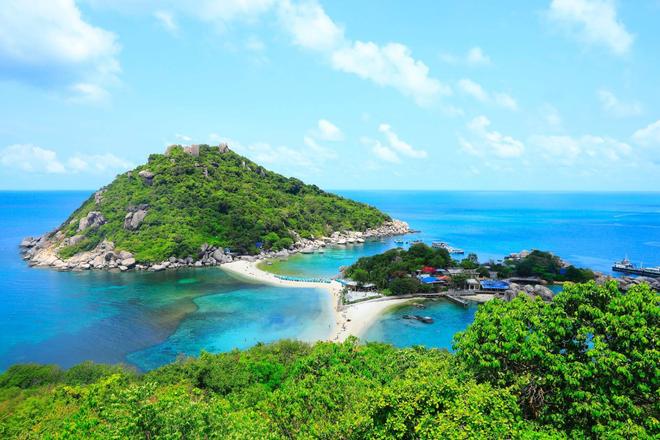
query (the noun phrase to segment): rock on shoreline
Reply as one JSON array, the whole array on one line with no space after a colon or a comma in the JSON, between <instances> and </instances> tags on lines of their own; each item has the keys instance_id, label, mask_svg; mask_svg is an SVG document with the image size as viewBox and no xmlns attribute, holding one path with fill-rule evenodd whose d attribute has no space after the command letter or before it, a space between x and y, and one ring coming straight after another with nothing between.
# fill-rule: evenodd
<instances>
[{"instance_id":1,"label":"rock on shoreline","mask_svg":"<svg viewBox=\"0 0 660 440\"><path fill-rule=\"evenodd\" d=\"M138 263L131 252L115 249L114 243L104 240L92 250L78 253L67 259L60 258L58 252L62 245L71 245L70 238L65 244L58 235L59 231L36 238L26 237L20 244L21 255L30 266L47 267L65 271L74 270L117 270L122 271L135 270L158 271L188 267L215 266L231 262L236 259L255 261L270 258L285 258L298 252L318 249L330 245L340 245L350 243L361 243L368 239L407 234L410 230L408 224L398 220L393 220L378 227L364 231L347 231L335 232L329 237L323 237L316 239L300 239L289 249L278 251L263 251L257 255L233 255L220 248L206 244L202 245L197 255L184 258L171 257L161 262ZM147 207L139 206L127 214L127 228L138 227L143 217L140 211L146 211ZM85 221L84 228L97 227L104 219L95 214ZM141 218L135 222L135 215L138 211Z\"/></svg>"}]
</instances>

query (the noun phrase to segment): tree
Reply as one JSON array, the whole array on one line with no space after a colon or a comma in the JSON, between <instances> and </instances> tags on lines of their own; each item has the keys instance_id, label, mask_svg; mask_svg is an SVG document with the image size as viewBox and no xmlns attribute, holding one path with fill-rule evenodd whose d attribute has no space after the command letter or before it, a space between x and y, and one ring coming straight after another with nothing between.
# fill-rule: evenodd
<instances>
[{"instance_id":1,"label":"tree","mask_svg":"<svg viewBox=\"0 0 660 440\"><path fill-rule=\"evenodd\" d=\"M360 287L364 284L368 282L369 278L369 274L365 269L359 269L359 268L351 272L351 279L355 281Z\"/></svg>"},{"instance_id":2,"label":"tree","mask_svg":"<svg viewBox=\"0 0 660 440\"><path fill-rule=\"evenodd\" d=\"M615 281L602 286L591 282L579 285L570 284L549 303L522 295L509 302L497 300L484 304L477 313L474 323L464 332L455 337L455 347L459 359L475 373L477 378L501 387L516 388L525 415L579 436L605 436L617 438L650 437L660 432L658 417L658 397L660 354L657 343L660 335L660 297L645 284L635 286L625 293L620 292Z\"/></svg>"},{"instance_id":3,"label":"tree","mask_svg":"<svg viewBox=\"0 0 660 440\"><path fill-rule=\"evenodd\" d=\"M397 278L391 281L389 285L389 288L394 295L398 295L411 294L419 292L421 284L416 278L408 277L402 278Z\"/></svg>"}]
</instances>

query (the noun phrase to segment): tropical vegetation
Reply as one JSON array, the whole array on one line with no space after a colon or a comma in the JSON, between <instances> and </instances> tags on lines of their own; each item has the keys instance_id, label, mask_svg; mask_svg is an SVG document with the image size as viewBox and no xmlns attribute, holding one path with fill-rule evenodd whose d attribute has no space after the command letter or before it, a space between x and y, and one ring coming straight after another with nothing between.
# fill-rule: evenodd
<instances>
[{"instance_id":1,"label":"tropical vegetation","mask_svg":"<svg viewBox=\"0 0 660 440\"><path fill-rule=\"evenodd\" d=\"M290 340L222 354L202 353L199 358L185 358L142 375L123 368L86 363L64 371L55 366L15 365L0 376L0 437L5 438L91 438L153 439L164 438L247 438L442 439L503 438L520 439L571 438L648 439L660 437L659 370L660 306L657 293L642 284L622 293L613 282L606 285L570 284L549 303L522 295L509 302L494 300L479 308L473 324L455 337L455 353L419 347L400 349L381 343L360 344L354 337L343 343L321 342L311 345Z\"/></svg>"},{"instance_id":2,"label":"tropical vegetation","mask_svg":"<svg viewBox=\"0 0 660 440\"><path fill-rule=\"evenodd\" d=\"M198 155L189 154L180 146L169 148L167 154L152 154L147 163L119 176L110 184L91 197L69 217L60 228L64 238L78 236L75 243L60 249L60 257L67 258L79 252L92 249L103 240L112 241L118 250L125 250L133 253L138 262L156 262L174 256L179 258L196 257L202 243L228 249L238 253L255 253L261 248L277 250L289 247L299 238L320 237L339 230L363 230L380 225L391 218L375 208L327 192L294 178L288 178L269 170L232 151L201 145ZM100 212L105 220L105 224L79 232L79 221L91 212ZM125 228L126 214L139 209L146 209L146 216L137 228Z\"/></svg>"}]
</instances>

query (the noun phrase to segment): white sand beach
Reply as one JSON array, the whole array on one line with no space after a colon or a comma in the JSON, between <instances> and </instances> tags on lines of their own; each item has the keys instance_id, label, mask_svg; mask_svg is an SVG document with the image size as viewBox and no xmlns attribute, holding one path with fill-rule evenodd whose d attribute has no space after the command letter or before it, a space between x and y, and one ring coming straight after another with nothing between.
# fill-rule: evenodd
<instances>
[{"instance_id":1,"label":"white sand beach","mask_svg":"<svg viewBox=\"0 0 660 440\"><path fill-rule=\"evenodd\" d=\"M225 271L241 279L278 286L296 288L313 288L324 289L331 295L333 306L335 327L327 337L328 341L343 341L351 335L360 337L378 317L389 308L411 300L411 299L372 300L341 307L340 300L342 285L334 280L330 283L292 281L280 279L273 274L264 271L258 268L256 263L242 260L238 260L219 266Z\"/></svg>"}]
</instances>

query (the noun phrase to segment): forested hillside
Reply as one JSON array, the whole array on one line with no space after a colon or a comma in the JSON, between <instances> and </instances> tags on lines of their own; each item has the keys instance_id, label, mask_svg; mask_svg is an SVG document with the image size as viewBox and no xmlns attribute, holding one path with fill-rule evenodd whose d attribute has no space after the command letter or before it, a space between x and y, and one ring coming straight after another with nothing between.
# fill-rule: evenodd
<instances>
[{"instance_id":1,"label":"forested hillside","mask_svg":"<svg viewBox=\"0 0 660 440\"><path fill-rule=\"evenodd\" d=\"M290 246L298 237L320 237L338 230L363 230L380 225L390 219L387 215L372 207L328 193L313 185L272 172L223 146L214 148L202 144L186 151L179 146L168 149L167 154L152 154L147 163L117 177L113 182L96 193L71 215L52 239L63 243L57 254L61 259L94 248L104 240L113 242L116 249L131 252L139 263L161 261L173 256L183 258L197 255L202 244L226 248L238 253L255 253L258 246L276 250Z\"/></svg>"},{"instance_id":2,"label":"forested hillside","mask_svg":"<svg viewBox=\"0 0 660 440\"><path fill-rule=\"evenodd\" d=\"M12 367L0 377L0 437L5 438L100 438L155 439L159 438L358 439L586 438L649 439L660 436L658 391L660 356L657 345L660 326L659 296L646 285L635 286L623 295L613 283L601 287L593 283L568 286L549 303L520 296L509 302L495 300L480 307L474 323L455 339L455 353L421 348L398 349L385 344L360 344L353 338L344 343L319 343L313 346L288 340L224 354L202 354L199 358L182 360L142 375L116 367L86 364L63 371L54 366L22 365Z\"/></svg>"}]
</instances>

